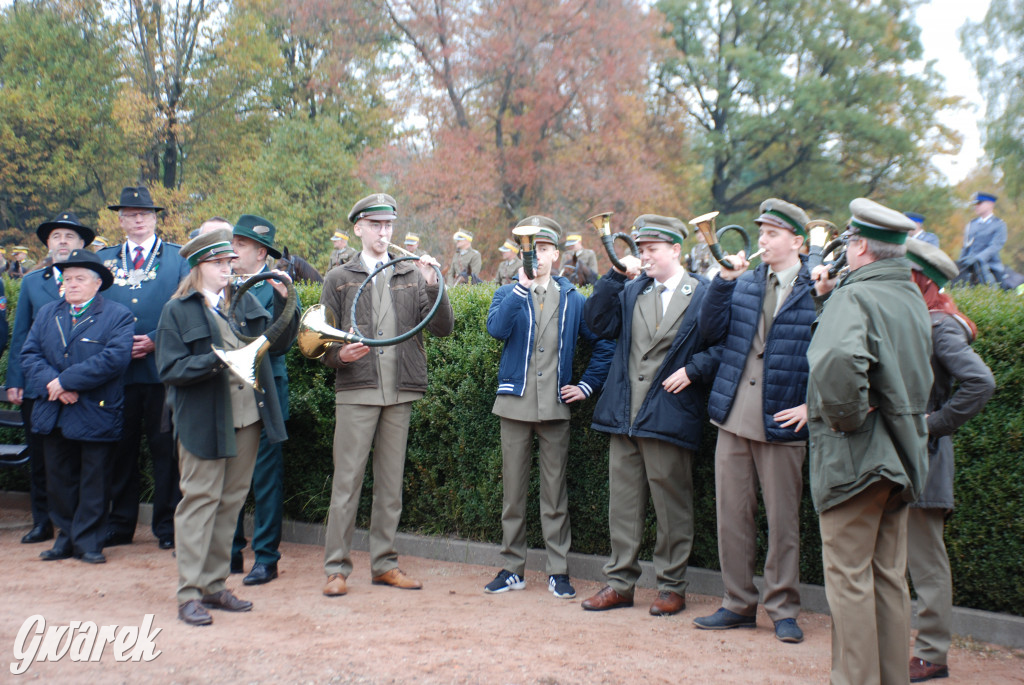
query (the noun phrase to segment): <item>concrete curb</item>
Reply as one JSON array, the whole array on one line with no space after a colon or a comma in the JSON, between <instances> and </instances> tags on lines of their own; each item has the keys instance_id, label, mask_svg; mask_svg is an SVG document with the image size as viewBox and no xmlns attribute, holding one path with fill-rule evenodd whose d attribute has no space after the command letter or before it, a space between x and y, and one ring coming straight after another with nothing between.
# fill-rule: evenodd
<instances>
[{"instance_id":1,"label":"concrete curb","mask_svg":"<svg viewBox=\"0 0 1024 685\"><path fill-rule=\"evenodd\" d=\"M501 567L500 545L465 540L444 536L427 536L399 533L396 542L399 554L455 563ZM1024 649L1024 618L1008 614L954 607L952 628L955 635L982 642L991 643L1014 649ZM286 542L323 546L325 537L325 525L284 520L282 538ZM715 597L722 596L724 589L720 572L692 567L687 570L688 592ZM569 566L572 577L599 582L605 580L602 570L607 557L569 553ZM800 584L802 610L829 615L824 588L818 585ZM0 507L29 509L28 493L0 492ZM641 561L642 575L637 585L644 588L655 588L655 577L652 562ZM544 571L545 554L542 549L530 549L527 558L527 568L536 571ZM368 532L357 528L353 541L354 550L368 551ZM141 504L139 522L145 525L152 521L152 505ZM251 534L252 517L246 516L246 529ZM763 580L759 577L754 580L759 589L763 589ZM915 603L914 626L917 620Z\"/></svg>"}]
</instances>

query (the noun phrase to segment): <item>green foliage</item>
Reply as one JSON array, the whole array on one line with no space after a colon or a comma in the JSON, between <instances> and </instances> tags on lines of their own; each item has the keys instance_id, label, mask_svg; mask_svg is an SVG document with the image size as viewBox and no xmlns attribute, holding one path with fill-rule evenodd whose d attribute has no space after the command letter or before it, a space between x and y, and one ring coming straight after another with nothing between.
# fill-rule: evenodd
<instances>
[{"instance_id":1,"label":"green foliage","mask_svg":"<svg viewBox=\"0 0 1024 685\"><path fill-rule=\"evenodd\" d=\"M909 62L921 57L917 27L912 23L912 2L897 0L854 4L815 0L773 0L757 3L746 0L662 0L656 5L668 21L667 35L676 47L661 64L656 76L659 97L691 123L695 133L695 156L705 163L705 177L712 207L726 214L754 208L768 194L789 199L805 207L837 211L855 196L889 194L910 185L927 183L927 157L954 142L957 136L937 122L937 110L955 103L939 98L941 80L929 64L921 72Z\"/></svg>"}]
</instances>

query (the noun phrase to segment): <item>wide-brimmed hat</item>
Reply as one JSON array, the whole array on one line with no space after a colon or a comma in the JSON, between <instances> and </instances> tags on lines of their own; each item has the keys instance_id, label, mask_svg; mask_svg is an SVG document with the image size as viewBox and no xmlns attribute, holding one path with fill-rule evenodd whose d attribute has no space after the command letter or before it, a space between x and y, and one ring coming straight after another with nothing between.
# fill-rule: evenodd
<instances>
[{"instance_id":1,"label":"wide-brimmed hat","mask_svg":"<svg viewBox=\"0 0 1024 685\"><path fill-rule=\"evenodd\" d=\"M940 288L944 287L947 283L959 274L959 270L954 261L938 247L924 241L909 237L906 242L907 251L906 256L912 263L912 268L921 271Z\"/></svg>"},{"instance_id":2,"label":"wide-brimmed hat","mask_svg":"<svg viewBox=\"0 0 1024 685\"><path fill-rule=\"evenodd\" d=\"M238 256L233 250L231 243L232 234L226 229L218 229L200 235L189 241L180 249L179 253L182 257L187 259L191 268L195 268L202 262L226 258L234 258Z\"/></svg>"},{"instance_id":3,"label":"wide-brimmed hat","mask_svg":"<svg viewBox=\"0 0 1024 685\"><path fill-rule=\"evenodd\" d=\"M55 263L54 266L63 273L66 269L75 267L88 269L94 271L101 279L100 291L107 290L113 283L114 277L110 270L105 266L99 256L87 249L75 249L71 253L66 261Z\"/></svg>"},{"instance_id":4,"label":"wide-brimmed hat","mask_svg":"<svg viewBox=\"0 0 1024 685\"><path fill-rule=\"evenodd\" d=\"M759 225L764 223L793 232L796 235L806 238L807 234L805 226L810 220L804 210L793 204L777 198L770 198L761 203L759 210L761 214L754 222Z\"/></svg>"},{"instance_id":5,"label":"wide-brimmed hat","mask_svg":"<svg viewBox=\"0 0 1024 685\"><path fill-rule=\"evenodd\" d=\"M635 242L650 241L663 241L681 245L688 234L688 230L685 224L677 218L650 214L645 214L636 218L632 225L631 236Z\"/></svg>"},{"instance_id":6,"label":"wide-brimmed hat","mask_svg":"<svg viewBox=\"0 0 1024 685\"><path fill-rule=\"evenodd\" d=\"M376 193L363 198L354 205L348 216L349 221L354 224L361 219L381 221L393 220L397 218L397 203L393 197L384 193Z\"/></svg>"},{"instance_id":7,"label":"wide-brimmed hat","mask_svg":"<svg viewBox=\"0 0 1024 685\"><path fill-rule=\"evenodd\" d=\"M903 214L869 199L865 198L856 198L849 203L851 218L847 229L843 235L848 237L853 235L890 244L901 245L905 244L909 233L915 231L918 225Z\"/></svg>"},{"instance_id":8,"label":"wide-brimmed hat","mask_svg":"<svg viewBox=\"0 0 1024 685\"><path fill-rule=\"evenodd\" d=\"M122 189L119 202L118 204L108 206L108 209L116 211L122 209L132 208L147 209L157 212L163 211L163 207L154 205L149 190L144 186L138 186L136 187L126 187Z\"/></svg>"},{"instance_id":9,"label":"wide-brimmed hat","mask_svg":"<svg viewBox=\"0 0 1024 685\"><path fill-rule=\"evenodd\" d=\"M246 214L241 216L233 227L232 235L250 239L267 248L267 254L276 259L281 259L282 253L275 245L276 227L269 221L259 216Z\"/></svg>"},{"instance_id":10,"label":"wide-brimmed hat","mask_svg":"<svg viewBox=\"0 0 1024 685\"><path fill-rule=\"evenodd\" d=\"M53 220L40 224L36 231L37 236L45 247L47 244L50 233L57 228L67 228L73 230L81 237L84 242L83 248L87 246L94 240L96 234L93 229L81 224L77 216L68 210L65 210L57 215Z\"/></svg>"}]
</instances>

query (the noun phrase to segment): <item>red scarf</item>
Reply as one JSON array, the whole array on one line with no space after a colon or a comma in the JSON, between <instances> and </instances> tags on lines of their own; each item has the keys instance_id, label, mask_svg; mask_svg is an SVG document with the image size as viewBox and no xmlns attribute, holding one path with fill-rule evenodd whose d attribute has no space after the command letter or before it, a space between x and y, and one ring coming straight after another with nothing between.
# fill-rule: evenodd
<instances>
[{"instance_id":1,"label":"red scarf","mask_svg":"<svg viewBox=\"0 0 1024 685\"><path fill-rule=\"evenodd\" d=\"M973 342L978 336L978 329L974 322L960 311L950 296L940 291L936 283L926 276L921 271L913 270L912 275L913 280L921 292L930 312L942 312L955 318L967 329L969 336L969 342Z\"/></svg>"}]
</instances>

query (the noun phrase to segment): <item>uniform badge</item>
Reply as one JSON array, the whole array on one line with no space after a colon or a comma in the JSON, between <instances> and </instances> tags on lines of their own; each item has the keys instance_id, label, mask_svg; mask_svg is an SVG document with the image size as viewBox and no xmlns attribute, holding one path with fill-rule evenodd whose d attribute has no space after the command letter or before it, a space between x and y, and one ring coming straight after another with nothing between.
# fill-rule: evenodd
<instances>
[{"instance_id":1,"label":"uniform badge","mask_svg":"<svg viewBox=\"0 0 1024 685\"><path fill-rule=\"evenodd\" d=\"M685 295L689 296L692 292L693 290L690 284L684 284L681 289L681 292Z\"/></svg>"},{"instance_id":2,"label":"uniform badge","mask_svg":"<svg viewBox=\"0 0 1024 685\"><path fill-rule=\"evenodd\" d=\"M270 232L270 227L263 225L257 225L252 228L253 232L261 235L266 234Z\"/></svg>"}]
</instances>

